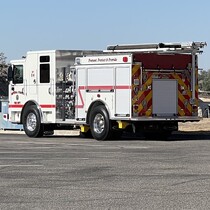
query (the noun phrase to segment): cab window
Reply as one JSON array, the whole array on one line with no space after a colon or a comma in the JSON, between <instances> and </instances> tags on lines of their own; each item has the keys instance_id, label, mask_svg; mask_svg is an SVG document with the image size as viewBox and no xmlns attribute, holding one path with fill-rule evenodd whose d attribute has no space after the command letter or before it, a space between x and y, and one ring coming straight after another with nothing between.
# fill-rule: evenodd
<instances>
[{"instance_id":1,"label":"cab window","mask_svg":"<svg viewBox=\"0 0 210 210\"><path fill-rule=\"evenodd\" d=\"M40 64L40 83L49 83L50 81L50 64Z\"/></svg>"},{"instance_id":2,"label":"cab window","mask_svg":"<svg viewBox=\"0 0 210 210\"><path fill-rule=\"evenodd\" d=\"M50 81L50 56L46 55L48 56L40 56L40 83L49 83Z\"/></svg>"},{"instance_id":3,"label":"cab window","mask_svg":"<svg viewBox=\"0 0 210 210\"><path fill-rule=\"evenodd\" d=\"M23 83L23 65L14 65L13 68L13 83L15 84L19 84Z\"/></svg>"}]
</instances>

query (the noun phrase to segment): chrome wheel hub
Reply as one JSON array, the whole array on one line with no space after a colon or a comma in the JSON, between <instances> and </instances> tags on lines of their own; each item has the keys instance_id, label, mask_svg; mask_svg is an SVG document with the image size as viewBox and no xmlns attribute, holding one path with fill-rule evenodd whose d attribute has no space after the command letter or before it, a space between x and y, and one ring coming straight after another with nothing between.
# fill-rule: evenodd
<instances>
[{"instance_id":1,"label":"chrome wheel hub","mask_svg":"<svg viewBox=\"0 0 210 210\"><path fill-rule=\"evenodd\" d=\"M99 113L95 116L93 123L93 128L95 133L101 134L104 130L105 124L105 120L103 115Z\"/></svg>"},{"instance_id":2,"label":"chrome wheel hub","mask_svg":"<svg viewBox=\"0 0 210 210\"><path fill-rule=\"evenodd\" d=\"M37 122L36 115L33 113L29 113L26 120L26 126L29 131L34 131L36 128Z\"/></svg>"}]
</instances>

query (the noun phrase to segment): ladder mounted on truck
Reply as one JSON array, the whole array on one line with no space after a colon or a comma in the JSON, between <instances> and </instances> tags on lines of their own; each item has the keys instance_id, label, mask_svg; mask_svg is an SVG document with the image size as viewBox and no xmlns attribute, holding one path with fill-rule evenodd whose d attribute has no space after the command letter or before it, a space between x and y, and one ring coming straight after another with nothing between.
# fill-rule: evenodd
<instances>
[{"instance_id":1,"label":"ladder mounted on truck","mask_svg":"<svg viewBox=\"0 0 210 210\"><path fill-rule=\"evenodd\" d=\"M147 44L142 44L122 45L111 45L107 46L107 50L103 51L106 52L135 52L154 53L152 52L159 53L202 53L203 51L199 50L208 44L205 42L181 42L179 43L167 43Z\"/></svg>"}]
</instances>

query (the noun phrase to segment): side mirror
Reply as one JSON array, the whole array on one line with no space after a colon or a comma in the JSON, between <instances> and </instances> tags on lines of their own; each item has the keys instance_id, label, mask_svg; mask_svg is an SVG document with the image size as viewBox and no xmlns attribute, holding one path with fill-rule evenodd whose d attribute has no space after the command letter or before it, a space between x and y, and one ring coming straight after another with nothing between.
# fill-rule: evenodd
<instances>
[{"instance_id":1,"label":"side mirror","mask_svg":"<svg viewBox=\"0 0 210 210\"><path fill-rule=\"evenodd\" d=\"M8 82L12 81L13 77L13 70L12 66L9 66L8 69L8 75L7 76Z\"/></svg>"}]
</instances>

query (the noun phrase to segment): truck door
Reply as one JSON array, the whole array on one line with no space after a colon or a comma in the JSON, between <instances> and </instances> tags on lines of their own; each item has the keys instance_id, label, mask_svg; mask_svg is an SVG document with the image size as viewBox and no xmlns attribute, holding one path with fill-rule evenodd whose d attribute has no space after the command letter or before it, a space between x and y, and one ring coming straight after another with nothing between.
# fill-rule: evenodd
<instances>
[{"instance_id":1,"label":"truck door","mask_svg":"<svg viewBox=\"0 0 210 210\"><path fill-rule=\"evenodd\" d=\"M42 109L46 111L46 112L50 112L54 111L55 107L55 102L54 83L54 65L55 67L54 61L55 63L53 54L39 54L38 57L38 75L37 88L38 102Z\"/></svg>"},{"instance_id":2,"label":"truck door","mask_svg":"<svg viewBox=\"0 0 210 210\"><path fill-rule=\"evenodd\" d=\"M152 97L153 103L152 101L153 107L152 106L153 114L153 115L158 116L176 116L178 112L178 87L177 80L167 79L153 79L152 87L152 91L153 95Z\"/></svg>"},{"instance_id":3,"label":"truck door","mask_svg":"<svg viewBox=\"0 0 210 210\"><path fill-rule=\"evenodd\" d=\"M25 101L26 93L25 85L24 74L24 69L25 65L22 63L14 63L13 66L13 79L12 84L10 87L9 93L10 97L10 104L11 104L13 108L21 108L23 105Z\"/></svg>"},{"instance_id":4,"label":"truck door","mask_svg":"<svg viewBox=\"0 0 210 210\"><path fill-rule=\"evenodd\" d=\"M130 66L119 66L117 67L116 68L116 72L115 89L116 87L115 94L115 102L116 100L115 107L115 116L126 117L130 116L131 112L131 101L130 103L131 95L130 87L131 85L130 77L131 71Z\"/></svg>"},{"instance_id":5,"label":"truck door","mask_svg":"<svg viewBox=\"0 0 210 210\"><path fill-rule=\"evenodd\" d=\"M37 59L38 61L38 55L35 53L27 56L26 67L27 65L27 71L26 73L27 77L25 78L28 78L26 82L27 84L27 93L28 100L32 100L30 99L37 101L37 93L38 77L37 79L38 75L37 68L38 70L38 64Z\"/></svg>"}]
</instances>

